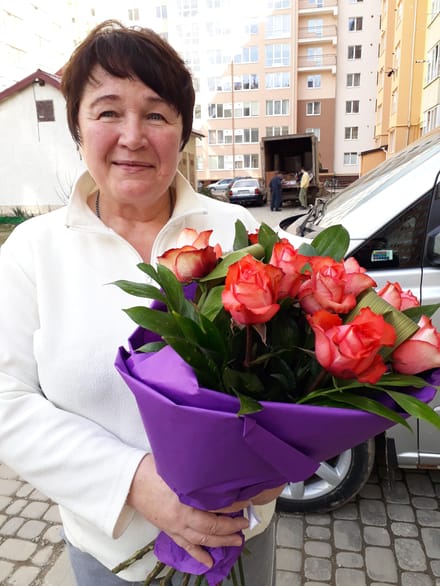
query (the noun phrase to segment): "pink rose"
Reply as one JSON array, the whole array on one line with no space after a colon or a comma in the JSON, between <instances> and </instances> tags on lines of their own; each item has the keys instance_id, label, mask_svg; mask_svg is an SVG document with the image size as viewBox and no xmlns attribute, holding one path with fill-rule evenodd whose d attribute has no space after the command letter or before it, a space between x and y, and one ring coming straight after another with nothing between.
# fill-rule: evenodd
<instances>
[{"instance_id":1,"label":"pink rose","mask_svg":"<svg viewBox=\"0 0 440 586\"><path fill-rule=\"evenodd\" d=\"M216 265L218 259L222 253L221 249L218 244L215 247L209 246L209 239L213 230L206 230L199 233L191 228L185 228L178 237L177 241L178 247L168 250L158 258L158 263L166 267L173 272L177 279L183 283L187 283L195 279L201 278L211 272Z\"/></svg>"},{"instance_id":2,"label":"pink rose","mask_svg":"<svg viewBox=\"0 0 440 586\"><path fill-rule=\"evenodd\" d=\"M361 382L376 383L387 370L379 351L384 346L391 346L395 343L396 337L394 328L385 321L383 316L375 314L368 308L363 308L351 323L344 324L339 316L324 310L320 310L311 316L306 316L315 335L315 346L316 358L323 368L335 376L345 379L355 378Z\"/></svg>"},{"instance_id":3,"label":"pink rose","mask_svg":"<svg viewBox=\"0 0 440 586\"><path fill-rule=\"evenodd\" d=\"M309 257L309 261L312 267L311 277L300 287L298 294L301 306L306 313L311 314L321 309L344 314L349 312L356 304L356 297L363 291L376 285L375 281L365 273L365 269L360 266L354 258L350 258L342 262L338 262L329 257Z\"/></svg>"},{"instance_id":4,"label":"pink rose","mask_svg":"<svg viewBox=\"0 0 440 586\"><path fill-rule=\"evenodd\" d=\"M284 273L280 269L256 260L252 255L249 254L230 266L226 277L224 289L222 293L222 301L225 308L236 322L243 325L266 323L278 312L280 306L277 302L279 285Z\"/></svg>"},{"instance_id":5,"label":"pink rose","mask_svg":"<svg viewBox=\"0 0 440 586\"><path fill-rule=\"evenodd\" d=\"M303 271L304 265L308 262L309 258L299 253L287 239L283 239L274 245L270 262L270 264L281 269L284 274L280 284L279 293L279 298L282 299L286 297L296 297L300 286L308 276Z\"/></svg>"},{"instance_id":6,"label":"pink rose","mask_svg":"<svg viewBox=\"0 0 440 586\"><path fill-rule=\"evenodd\" d=\"M396 371L405 374L416 374L436 367L440 367L440 333L433 325L430 319L423 315L418 322L419 329L415 334L400 345L392 354L393 366Z\"/></svg>"},{"instance_id":7,"label":"pink rose","mask_svg":"<svg viewBox=\"0 0 440 586\"><path fill-rule=\"evenodd\" d=\"M383 288L378 291L378 295L399 311L403 311L409 308L415 307L420 305L419 300L414 296L410 290L403 291L399 283L398 282L392 283L388 281Z\"/></svg>"}]
</instances>

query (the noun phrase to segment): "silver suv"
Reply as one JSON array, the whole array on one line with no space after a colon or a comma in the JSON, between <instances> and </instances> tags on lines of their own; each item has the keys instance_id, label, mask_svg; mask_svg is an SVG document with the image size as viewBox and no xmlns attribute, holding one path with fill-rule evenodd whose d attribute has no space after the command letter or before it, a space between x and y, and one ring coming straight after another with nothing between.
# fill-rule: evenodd
<instances>
[{"instance_id":1,"label":"silver suv","mask_svg":"<svg viewBox=\"0 0 440 586\"><path fill-rule=\"evenodd\" d=\"M347 228L351 239L348 255L355 257L381 287L388 281L398 281L404 290L410 289L424 304L440 303L440 131L436 131L398 153L328 201L318 199L309 213L284 220L280 226L295 244L314 237L322 229L333 224L342 224ZM393 426L384 436L372 439L321 464L315 475L304 482L290 483L278 501L278 509L296 512L323 512L337 508L353 497L369 478L378 445L402 467L413 468L425 467L440 468L440 435L438 430L426 423L409 420L413 433L401 426ZM433 316L433 322L440 330L440 310ZM433 400L433 405L440 413L440 396Z\"/></svg>"}]
</instances>

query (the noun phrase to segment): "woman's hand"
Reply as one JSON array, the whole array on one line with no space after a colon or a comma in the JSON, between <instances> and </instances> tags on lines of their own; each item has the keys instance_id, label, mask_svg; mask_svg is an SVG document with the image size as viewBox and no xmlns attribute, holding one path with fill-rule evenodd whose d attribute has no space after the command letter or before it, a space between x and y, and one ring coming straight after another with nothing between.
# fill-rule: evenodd
<instances>
[{"instance_id":1,"label":"woman's hand","mask_svg":"<svg viewBox=\"0 0 440 586\"><path fill-rule=\"evenodd\" d=\"M203 546L215 547L226 546L240 546L242 542L242 537L239 532L247 528L249 524L248 520L243 517L232 518L219 512L207 512L199 510L181 503L176 495L168 486L157 473L153 456L149 455L143 458L135 474L127 500L127 504L133 507L148 521L170 536L176 544L183 548L198 561L209 567L213 564L212 558ZM221 512L239 511L249 505L249 500L242 503L234 503L230 511L225 509Z\"/></svg>"}]
</instances>

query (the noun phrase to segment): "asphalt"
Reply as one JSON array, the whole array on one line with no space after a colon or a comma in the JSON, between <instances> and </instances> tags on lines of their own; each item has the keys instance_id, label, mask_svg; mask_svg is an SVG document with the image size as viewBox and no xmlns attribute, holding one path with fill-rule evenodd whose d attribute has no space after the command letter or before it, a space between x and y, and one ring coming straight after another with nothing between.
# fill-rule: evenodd
<instances>
[{"instance_id":1,"label":"asphalt","mask_svg":"<svg viewBox=\"0 0 440 586\"><path fill-rule=\"evenodd\" d=\"M294 514L278 513L277 518L277 586L440 586L440 471L398 471L394 485L390 486L385 474L376 469L359 495L346 505L328 514ZM60 521L56 505L26 482L5 465L0 464L0 584L6 586L75 586L60 532ZM266 586L259 584L247 586Z\"/></svg>"},{"instance_id":2,"label":"asphalt","mask_svg":"<svg viewBox=\"0 0 440 586\"><path fill-rule=\"evenodd\" d=\"M360 494L347 504L335 511L325 514L294 514L278 513L277 518L277 586L440 586L440 470L421 471L399 470L391 486L384 470L376 468ZM56 504L31 486L5 465L0 463L0 586L76 586L70 569L65 547L60 534L61 524ZM284 217L295 214L295 208L285 209L278 213L259 207L254 215L273 226ZM265 586L264 583L246 586Z\"/></svg>"}]
</instances>

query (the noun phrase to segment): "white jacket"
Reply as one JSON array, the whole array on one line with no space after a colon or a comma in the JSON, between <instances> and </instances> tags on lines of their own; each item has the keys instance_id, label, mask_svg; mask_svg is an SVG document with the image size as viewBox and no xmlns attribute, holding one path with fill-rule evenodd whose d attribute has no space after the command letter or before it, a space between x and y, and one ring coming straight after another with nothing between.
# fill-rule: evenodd
<instances>
[{"instance_id":1,"label":"white jacket","mask_svg":"<svg viewBox=\"0 0 440 586\"><path fill-rule=\"evenodd\" d=\"M118 347L125 344L135 325L122 310L139 302L110 283L118 279L141 281L144 275L136 266L142 259L130 244L100 221L87 206L87 196L97 187L86 172L79 180L67 207L29 220L16 228L1 249L0 260L0 459L42 492L59 504L66 536L75 546L90 553L110 569L155 537L158 531L125 503L133 476L140 461L149 448L134 398L115 369L114 362ZM235 219L240 218L250 231L259 225L254 217L242 207L220 202L195 193L182 175L176 177L177 197L173 215L157 236L152 251L152 260L176 244L176 238L183 228L212 229L211 244L219 242L225 251L232 248ZM157 560L151 555L119 575L128 580L141 581Z\"/></svg>"}]
</instances>

